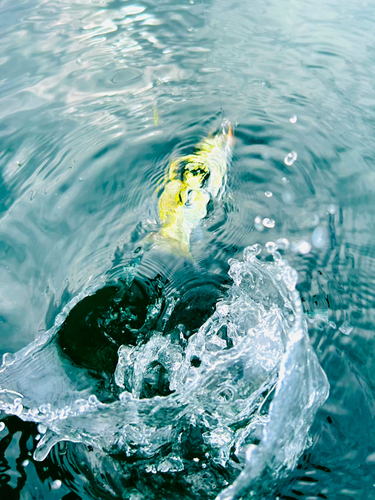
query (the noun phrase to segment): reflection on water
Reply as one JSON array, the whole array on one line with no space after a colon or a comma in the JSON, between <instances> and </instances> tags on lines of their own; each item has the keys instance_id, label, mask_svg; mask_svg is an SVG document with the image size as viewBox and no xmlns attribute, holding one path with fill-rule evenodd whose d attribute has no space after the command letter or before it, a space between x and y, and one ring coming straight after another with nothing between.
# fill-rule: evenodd
<instances>
[{"instance_id":1,"label":"reflection on water","mask_svg":"<svg viewBox=\"0 0 375 500\"><path fill-rule=\"evenodd\" d=\"M374 437L373 297L375 270L373 183L374 179L374 50L370 35L374 30L372 7L368 2L284 2L272 0L257 5L215 0L159 1L52 1L24 0L16 3L4 0L0 8L0 173L1 254L0 321L1 352L18 352L53 326L57 315L78 296L84 308L86 290L105 290L104 283L114 283L125 271L140 240L157 226L157 185L162 179L170 157L185 154L227 115L236 125L236 146L225 195L204 220L192 246L194 261L207 278L207 289L199 280L181 291L203 322L210 317L217 301L227 293L228 258L238 257L249 244L276 242L300 276L298 285L312 343L330 382L330 397L318 412L311 431L311 446L287 480L276 483L280 497L369 498L373 496ZM87 451L85 444L57 444L48 459L40 464L30 456L41 433L18 419L6 416L1 432L1 496L33 496L37 487L41 498L110 497L127 477L122 468L116 470L111 456ZM104 360L73 330L66 334L66 360L72 360L70 374L64 371L66 387L79 382L83 361L99 399L115 387L104 369L100 377L90 366ZM146 392L158 385L164 391L164 371L154 365L143 384ZM113 369L118 341L114 334L99 341L106 346L104 361ZM58 365L63 358L59 349L47 351L45 367ZM99 470L109 488L105 494L88 470ZM186 309L174 306L176 322L182 318ZM234 481L221 470L215 480ZM155 306L152 293L144 303L144 308ZM194 294L210 297L206 308ZM135 486L139 480L134 468L129 473ZM143 296L143 285L133 293Z\"/></svg>"}]
</instances>

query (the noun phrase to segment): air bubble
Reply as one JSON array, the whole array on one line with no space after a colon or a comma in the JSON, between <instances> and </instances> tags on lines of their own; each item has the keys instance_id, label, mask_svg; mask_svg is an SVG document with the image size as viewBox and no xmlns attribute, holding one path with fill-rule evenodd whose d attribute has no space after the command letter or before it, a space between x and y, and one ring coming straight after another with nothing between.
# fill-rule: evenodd
<instances>
[{"instance_id":1,"label":"air bubble","mask_svg":"<svg viewBox=\"0 0 375 500\"><path fill-rule=\"evenodd\" d=\"M4 430L5 429L5 425L4 422L0 422L0 432Z\"/></svg>"},{"instance_id":2,"label":"air bubble","mask_svg":"<svg viewBox=\"0 0 375 500\"><path fill-rule=\"evenodd\" d=\"M29 460L27 460L27 459L23 461L22 464L23 467L27 467L29 464L30 463Z\"/></svg>"},{"instance_id":3,"label":"air bubble","mask_svg":"<svg viewBox=\"0 0 375 500\"><path fill-rule=\"evenodd\" d=\"M266 191L265 194L265 196L269 198L273 196L273 193L270 191Z\"/></svg>"},{"instance_id":4,"label":"air bubble","mask_svg":"<svg viewBox=\"0 0 375 500\"><path fill-rule=\"evenodd\" d=\"M293 164L297 159L297 152L293 151L289 153L288 153L284 159L284 163L288 166L294 165Z\"/></svg>"},{"instance_id":5,"label":"air bubble","mask_svg":"<svg viewBox=\"0 0 375 500\"><path fill-rule=\"evenodd\" d=\"M275 226L275 221L273 219L269 218L264 218L262 222L263 226L269 228L274 228Z\"/></svg>"},{"instance_id":6,"label":"air bubble","mask_svg":"<svg viewBox=\"0 0 375 500\"><path fill-rule=\"evenodd\" d=\"M62 484L61 480L57 479L58 480L53 481L51 485L51 488L54 490L60 489L62 485Z\"/></svg>"},{"instance_id":7,"label":"air bubble","mask_svg":"<svg viewBox=\"0 0 375 500\"><path fill-rule=\"evenodd\" d=\"M289 122L290 120L290 123L294 124L296 123L298 119L296 115L292 115L294 116L290 117Z\"/></svg>"}]
</instances>

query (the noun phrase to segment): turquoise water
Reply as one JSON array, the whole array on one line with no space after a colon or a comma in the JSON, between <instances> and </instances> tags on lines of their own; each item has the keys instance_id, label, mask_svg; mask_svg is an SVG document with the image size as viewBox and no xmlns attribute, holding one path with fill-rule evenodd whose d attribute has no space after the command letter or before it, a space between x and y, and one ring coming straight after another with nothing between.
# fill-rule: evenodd
<instances>
[{"instance_id":1,"label":"turquoise water","mask_svg":"<svg viewBox=\"0 0 375 500\"><path fill-rule=\"evenodd\" d=\"M287 477L268 485L270 498L327 498L331 500L375 498L374 372L373 293L375 274L374 208L373 197L375 154L374 23L372 2L288 2L277 0L256 3L213 1L109 2L105 1L13 2L0 1L0 218L1 242L0 353L19 351L51 328L65 305L90 287L99 287L118 274L145 234L157 226L157 196L155 192L171 157L188 151L227 117L234 126L236 142L225 194L202 223L192 245L193 258L203 274L192 280L199 299L190 299L190 309L177 311L176 324L197 316L197 328L208 318L228 285L228 258L241 258L245 246L287 238L291 245L283 253L299 274L298 285L312 343L330 384L330 396L318 411L310 431L310 446ZM0 433L0 492L2 498L131 498L121 486L123 477L103 453L99 478L87 457L84 444L58 444L42 463L32 458L38 432L35 425L3 414L5 427ZM94 349L87 353L73 342L82 333L78 328L62 343L78 367L91 368L98 364ZM236 473L222 469L214 486L232 483ZM135 472L132 488L148 491ZM193 488L185 498L212 497ZM113 350L105 359L113 370ZM151 484L149 498L158 498ZM168 482L160 496L167 499ZM171 498L178 498L172 483ZM199 306L201 296L208 308ZM159 377L161 395L165 388Z\"/></svg>"}]
</instances>

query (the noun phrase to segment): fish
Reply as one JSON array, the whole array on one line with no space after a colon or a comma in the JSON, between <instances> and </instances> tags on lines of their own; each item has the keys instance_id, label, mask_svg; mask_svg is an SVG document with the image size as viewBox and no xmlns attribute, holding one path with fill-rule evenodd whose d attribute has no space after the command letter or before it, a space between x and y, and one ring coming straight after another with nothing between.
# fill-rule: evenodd
<instances>
[{"instance_id":1,"label":"fish","mask_svg":"<svg viewBox=\"0 0 375 500\"><path fill-rule=\"evenodd\" d=\"M206 216L208 204L212 200L219 199L224 191L226 183L228 168L231 160L235 140L232 126L228 120L224 120L216 134L212 133L198 144L192 154L180 157L171 161L168 167L158 203L158 210L160 222L160 229L154 239L160 246L168 246L176 253L182 255L190 255L190 241L192 233Z\"/></svg>"}]
</instances>

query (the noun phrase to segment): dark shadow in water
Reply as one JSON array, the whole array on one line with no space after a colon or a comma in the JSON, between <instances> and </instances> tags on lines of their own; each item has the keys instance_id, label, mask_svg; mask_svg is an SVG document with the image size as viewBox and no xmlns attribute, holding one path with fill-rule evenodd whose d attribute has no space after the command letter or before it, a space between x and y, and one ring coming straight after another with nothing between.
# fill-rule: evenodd
<instances>
[{"instance_id":1,"label":"dark shadow in water","mask_svg":"<svg viewBox=\"0 0 375 500\"><path fill-rule=\"evenodd\" d=\"M100 393L98 397L103 402L108 402L118 395L119 389L113 381L113 376L118 360L118 350L121 345L133 347L145 343L157 332L170 336L173 343L184 347L188 339L213 313L217 302L223 293L224 278L218 275L211 275L194 264L190 259L156 251L152 251L145 254L132 279L123 276L106 284L92 295L85 297L73 308L59 330L57 340L61 356L80 368L88 369L90 374L99 380ZM156 361L148 367L140 397L147 398L171 395L168 378L165 368ZM124 382L127 390L133 389Z\"/></svg>"}]
</instances>

